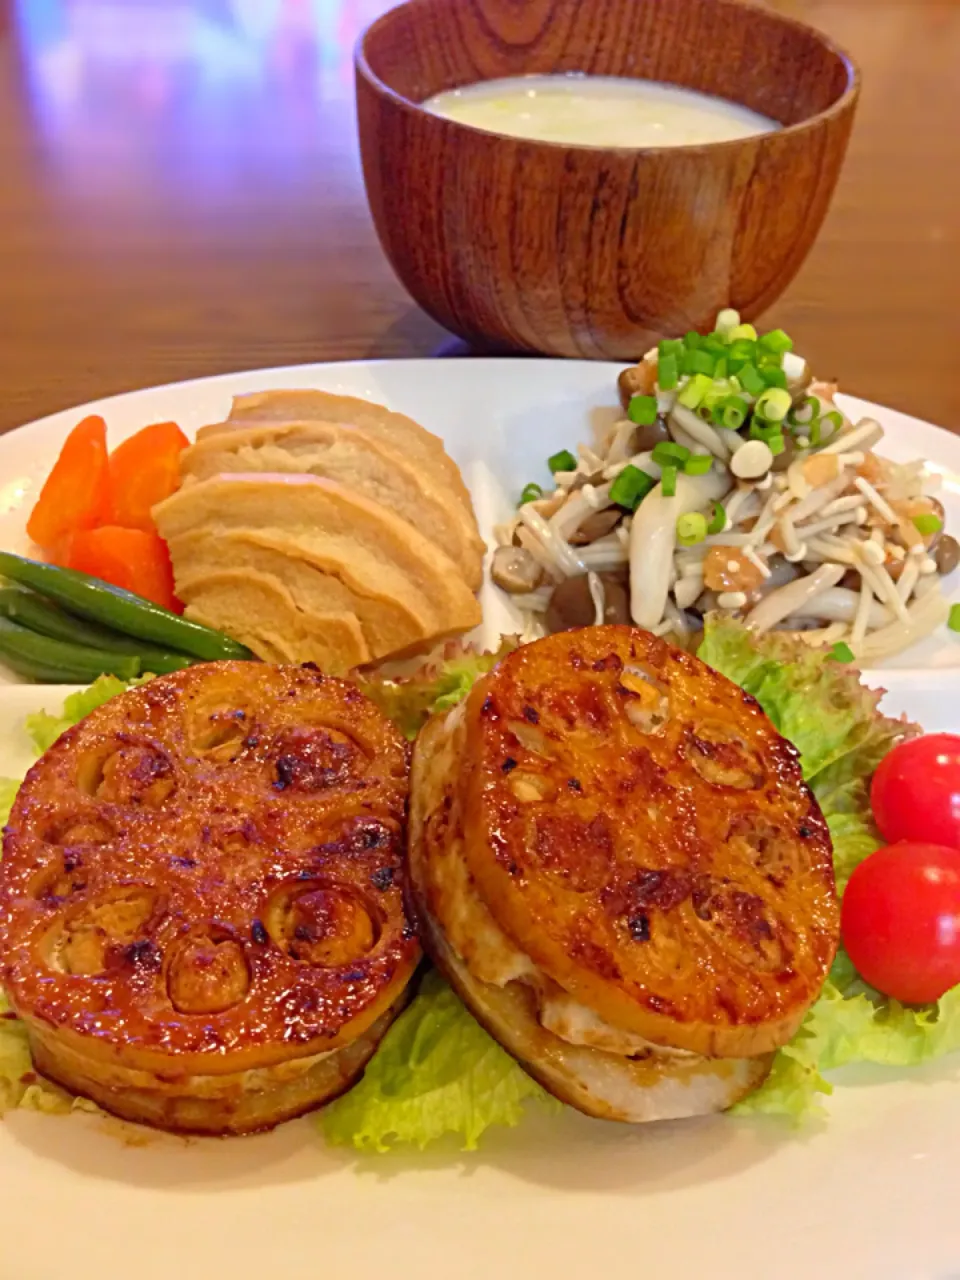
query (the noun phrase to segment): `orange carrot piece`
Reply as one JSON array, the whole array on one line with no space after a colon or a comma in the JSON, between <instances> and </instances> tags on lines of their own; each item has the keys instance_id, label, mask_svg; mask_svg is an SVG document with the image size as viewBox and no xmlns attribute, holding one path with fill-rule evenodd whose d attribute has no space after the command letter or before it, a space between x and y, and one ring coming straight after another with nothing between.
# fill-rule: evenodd
<instances>
[{"instance_id":1,"label":"orange carrot piece","mask_svg":"<svg viewBox=\"0 0 960 1280\"><path fill-rule=\"evenodd\" d=\"M175 612L182 612L182 606L175 596L173 574L168 548L158 534L106 524L96 529L79 531L60 547L58 562L61 566L86 573L139 595Z\"/></svg>"},{"instance_id":2,"label":"orange carrot piece","mask_svg":"<svg viewBox=\"0 0 960 1280\"><path fill-rule=\"evenodd\" d=\"M106 437L106 425L102 417L93 415L83 420L70 433L44 485L28 521L27 531L31 539L43 549L50 548L63 538L79 530L90 529L110 517L110 485Z\"/></svg>"},{"instance_id":3,"label":"orange carrot piece","mask_svg":"<svg viewBox=\"0 0 960 1280\"><path fill-rule=\"evenodd\" d=\"M155 532L151 511L156 504L168 497L180 486L180 453L190 443L176 423L166 422L146 427L118 446L110 456L109 463L113 508L112 523L127 528Z\"/></svg>"}]
</instances>

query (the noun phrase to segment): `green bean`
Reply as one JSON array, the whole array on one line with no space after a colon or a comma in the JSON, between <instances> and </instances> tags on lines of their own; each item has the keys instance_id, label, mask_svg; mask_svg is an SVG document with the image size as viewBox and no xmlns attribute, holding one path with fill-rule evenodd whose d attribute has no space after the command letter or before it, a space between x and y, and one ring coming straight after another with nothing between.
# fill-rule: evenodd
<instances>
[{"instance_id":1,"label":"green bean","mask_svg":"<svg viewBox=\"0 0 960 1280\"><path fill-rule=\"evenodd\" d=\"M6 618L0 617L0 658L22 674L45 673L34 677L48 682L63 683L90 683L102 674L112 674L124 680L130 680L140 674L140 662L136 657L70 644L61 640L39 635Z\"/></svg>"},{"instance_id":2,"label":"green bean","mask_svg":"<svg viewBox=\"0 0 960 1280\"><path fill-rule=\"evenodd\" d=\"M253 656L247 648L223 634L178 616L141 597L85 574L34 561L6 552L0 552L0 575L57 602L70 612L119 632L205 660L249 659Z\"/></svg>"},{"instance_id":3,"label":"green bean","mask_svg":"<svg viewBox=\"0 0 960 1280\"><path fill-rule=\"evenodd\" d=\"M105 650L138 658L141 672L157 675L184 669L196 661L186 655L158 649L75 617L26 588L15 586L0 587L0 617L5 617L40 635L95 649Z\"/></svg>"}]
</instances>

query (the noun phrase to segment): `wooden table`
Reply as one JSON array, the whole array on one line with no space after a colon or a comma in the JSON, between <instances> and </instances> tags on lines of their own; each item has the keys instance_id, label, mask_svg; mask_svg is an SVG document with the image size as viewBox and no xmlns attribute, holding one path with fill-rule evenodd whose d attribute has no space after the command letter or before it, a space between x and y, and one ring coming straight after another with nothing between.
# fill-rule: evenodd
<instances>
[{"instance_id":1,"label":"wooden table","mask_svg":"<svg viewBox=\"0 0 960 1280\"><path fill-rule=\"evenodd\" d=\"M0 0L0 430L87 399L150 384L244 368L346 358L421 356L451 349L451 338L409 301L384 261L367 215L353 124L352 47L362 27L389 6L380 0ZM855 392L960 430L960 221L956 200L960 167L960 7L956 0L770 0L771 5L820 25L851 51L864 72L864 95L847 167L822 237L802 272L768 319L790 331L821 372Z\"/></svg>"}]
</instances>

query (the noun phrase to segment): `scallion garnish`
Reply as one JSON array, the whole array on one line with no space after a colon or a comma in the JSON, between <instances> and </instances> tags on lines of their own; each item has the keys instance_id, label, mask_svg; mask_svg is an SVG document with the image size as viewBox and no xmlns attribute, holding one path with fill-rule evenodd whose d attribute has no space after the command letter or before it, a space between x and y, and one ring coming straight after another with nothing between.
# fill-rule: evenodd
<instances>
[{"instance_id":1,"label":"scallion garnish","mask_svg":"<svg viewBox=\"0 0 960 1280\"><path fill-rule=\"evenodd\" d=\"M749 406L742 397L731 395L721 403L721 420L719 424L728 429L736 431L740 429L746 419Z\"/></svg>"},{"instance_id":2,"label":"scallion garnish","mask_svg":"<svg viewBox=\"0 0 960 1280\"><path fill-rule=\"evenodd\" d=\"M713 514L707 525L707 535L715 535L724 531L727 519L725 509L721 503L717 501L714 504Z\"/></svg>"},{"instance_id":3,"label":"scallion garnish","mask_svg":"<svg viewBox=\"0 0 960 1280\"><path fill-rule=\"evenodd\" d=\"M664 496L669 497L675 496L677 483L678 469L676 465L667 465L662 468L661 479L662 492Z\"/></svg>"},{"instance_id":4,"label":"scallion garnish","mask_svg":"<svg viewBox=\"0 0 960 1280\"><path fill-rule=\"evenodd\" d=\"M577 458L568 450L563 450L551 456L548 460L548 467L551 473L566 472L575 470L577 466Z\"/></svg>"},{"instance_id":5,"label":"scallion garnish","mask_svg":"<svg viewBox=\"0 0 960 1280\"><path fill-rule=\"evenodd\" d=\"M792 404L791 397L786 390L778 388L768 388L758 399L755 405L755 415L769 423L781 423L789 412Z\"/></svg>"},{"instance_id":6,"label":"scallion garnish","mask_svg":"<svg viewBox=\"0 0 960 1280\"><path fill-rule=\"evenodd\" d=\"M676 526L677 541L683 546L693 546L703 541L707 534L707 521L703 515L695 512L682 515L677 519Z\"/></svg>"},{"instance_id":7,"label":"scallion garnish","mask_svg":"<svg viewBox=\"0 0 960 1280\"><path fill-rule=\"evenodd\" d=\"M717 357L708 350L698 349L691 352L690 367L691 373L705 375L712 379L715 375L717 361Z\"/></svg>"},{"instance_id":8,"label":"scallion garnish","mask_svg":"<svg viewBox=\"0 0 960 1280\"><path fill-rule=\"evenodd\" d=\"M843 417L838 411L834 410L822 415L819 420L821 424L826 423L830 423L835 431L839 430L843 425Z\"/></svg>"},{"instance_id":9,"label":"scallion garnish","mask_svg":"<svg viewBox=\"0 0 960 1280\"><path fill-rule=\"evenodd\" d=\"M690 330L685 335L683 340L685 347L689 350L696 350L701 346L702 338L700 334L694 330Z\"/></svg>"},{"instance_id":10,"label":"scallion garnish","mask_svg":"<svg viewBox=\"0 0 960 1280\"><path fill-rule=\"evenodd\" d=\"M715 326L715 332L725 341L729 341L730 336L740 324L740 315L736 310L730 308L722 310L718 315Z\"/></svg>"},{"instance_id":11,"label":"scallion garnish","mask_svg":"<svg viewBox=\"0 0 960 1280\"><path fill-rule=\"evenodd\" d=\"M840 641L832 646L829 656L837 662L846 664L851 663L855 660L855 656L850 646Z\"/></svg>"},{"instance_id":12,"label":"scallion garnish","mask_svg":"<svg viewBox=\"0 0 960 1280\"><path fill-rule=\"evenodd\" d=\"M712 379L702 374L696 374L680 391L678 397L678 403L690 409L696 409L712 387Z\"/></svg>"},{"instance_id":13,"label":"scallion garnish","mask_svg":"<svg viewBox=\"0 0 960 1280\"><path fill-rule=\"evenodd\" d=\"M950 610L947 624L950 630L956 632L960 632L960 604L953 604Z\"/></svg>"},{"instance_id":14,"label":"scallion garnish","mask_svg":"<svg viewBox=\"0 0 960 1280\"><path fill-rule=\"evenodd\" d=\"M732 361L743 362L747 361L752 362L755 355L756 345L752 340L742 338L731 342L727 350L728 359Z\"/></svg>"},{"instance_id":15,"label":"scallion garnish","mask_svg":"<svg viewBox=\"0 0 960 1280\"><path fill-rule=\"evenodd\" d=\"M726 358L722 356L717 360L714 370L714 380L724 380L727 375L728 363Z\"/></svg>"},{"instance_id":16,"label":"scallion garnish","mask_svg":"<svg viewBox=\"0 0 960 1280\"><path fill-rule=\"evenodd\" d=\"M756 342L758 337L756 329L750 324L742 324L732 331L731 338L732 343L742 339Z\"/></svg>"},{"instance_id":17,"label":"scallion garnish","mask_svg":"<svg viewBox=\"0 0 960 1280\"><path fill-rule=\"evenodd\" d=\"M676 387L679 379L679 369L678 358L676 354L671 353L659 356L658 367L658 384L662 390L671 390Z\"/></svg>"},{"instance_id":18,"label":"scallion garnish","mask_svg":"<svg viewBox=\"0 0 960 1280\"><path fill-rule=\"evenodd\" d=\"M637 425L646 426L652 425L656 420L658 412L657 400L655 396L643 395L635 395L631 398L628 408L627 415L630 420Z\"/></svg>"},{"instance_id":19,"label":"scallion garnish","mask_svg":"<svg viewBox=\"0 0 960 1280\"><path fill-rule=\"evenodd\" d=\"M761 395L766 390L766 384L755 365L748 363L737 371L737 376L743 390L753 397Z\"/></svg>"},{"instance_id":20,"label":"scallion garnish","mask_svg":"<svg viewBox=\"0 0 960 1280\"><path fill-rule=\"evenodd\" d=\"M924 537L933 535L941 531L943 527L943 523L934 513L923 513L913 517L912 522L917 531Z\"/></svg>"},{"instance_id":21,"label":"scallion garnish","mask_svg":"<svg viewBox=\"0 0 960 1280\"><path fill-rule=\"evenodd\" d=\"M543 492L541 487L537 483L531 482L526 485L522 491L520 499L519 505L523 505L530 502L535 501L542 497Z\"/></svg>"},{"instance_id":22,"label":"scallion garnish","mask_svg":"<svg viewBox=\"0 0 960 1280\"><path fill-rule=\"evenodd\" d=\"M668 441L663 441L655 445L652 451L652 461L660 466L683 464L690 456L690 450L684 446Z\"/></svg>"},{"instance_id":23,"label":"scallion garnish","mask_svg":"<svg viewBox=\"0 0 960 1280\"><path fill-rule=\"evenodd\" d=\"M694 476L707 474L710 470L712 465L712 456L709 454L700 454L696 455L692 455L685 460L683 466L684 472L688 475Z\"/></svg>"},{"instance_id":24,"label":"scallion garnish","mask_svg":"<svg viewBox=\"0 0 960 1280\"><path fill-rule=\"evenodd\" d=\"M758 338L758 345L765 350L781 355L785 352L792 351L794 345L792 339L781 329L776 329Z\"/></svg>"},{"instance_id":25,"label":"scallion garnish","mask_svg":"<svg viewBox=\"0 0 960 1280\"><path fill-rule=\"evenodd\" d=\"M785 390L787 386L787 378L783 369L777 366L767 365L761 365L759 371L762 379L767 387L784 389Z\"/></svg>"},{"instance_id":26,"label":"scallion garnish","mask_svg":"<svg viewBox=\"0 0 960 1280\"><path fill-rule=\"evenodd\" d=\"M821 420L818 418L814 418L809 425L808 435L811 448L818 448L821 443Z\"/></svg>"},{"instance_id":27,"label":"scallion garnish","mask_svg":"<svg viewBox=\"0 0 960 1280\"><path fill-rule=\"evenodd\" d=\"M615 478L610 488L610 501L633 512L657 481L647 473L631 464L623 469Z\"/></svg>"},{"instance_id":28,"label":"scallion garnish","mask_svg":"<svg viewBox=\"0 0 960 1280\"><path fill-rule=\"evenodd\" d=\"M658 345L658 355L660 360L670 357L678 358L683 354L684 348L684 343L682 339L666 339L660 341Z\"/></svg>"},{"instance_id":29,"label":"scallion garnish","mask_svg":"<svg viewBox=\"0 0 960 1280\"><path fill-rule=\"evenodd\" d=\"M782 432L771 432L767 437L765 442L770 450L773 456L777 456L783 453L785 448L785 442Z\"/></svg>"}]
</instances>

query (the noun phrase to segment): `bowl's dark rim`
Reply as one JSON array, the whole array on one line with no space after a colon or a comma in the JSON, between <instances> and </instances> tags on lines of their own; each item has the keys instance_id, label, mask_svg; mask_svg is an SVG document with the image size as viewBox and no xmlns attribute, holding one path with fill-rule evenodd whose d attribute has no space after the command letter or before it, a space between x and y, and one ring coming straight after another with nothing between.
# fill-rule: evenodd
<instances>
[{"instance_id":1,"label":"bowl's dark rim","mask_svg":"<svg viewBox=\"0 0 960 1280\"><path fill-rule=\"evenodd\" d=\"M608 147L582 143L565 143L504 134L465 123L432 111L397 92L372 71L365 52L366 42L381 24L387 23L400 7L413 10L423 7L434 0L405 0L373 21L360 35L355 46L355 70L376 90L406 112L420 118L429 117L453 131L464 131L537 149L614 154L624 157L709 154L728 149L741 148L748 143L795 137L829 122L855 104L860 92L862 79L859 67L850 54L816 27L744 0L719 0L724 5L764 14L781 24L813 36L824 48L838 57L846 68L848 84L841 96L827 108L793 125L729 140L662 147Z\"/></svg>"}]
</instances>

